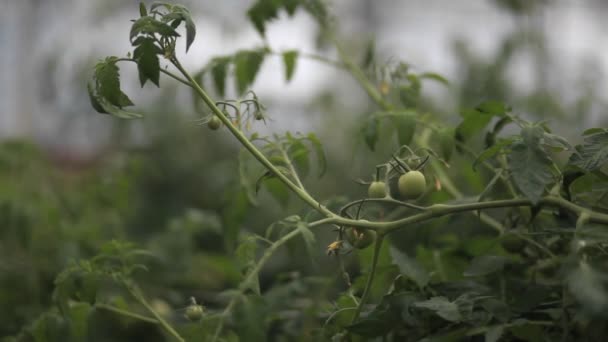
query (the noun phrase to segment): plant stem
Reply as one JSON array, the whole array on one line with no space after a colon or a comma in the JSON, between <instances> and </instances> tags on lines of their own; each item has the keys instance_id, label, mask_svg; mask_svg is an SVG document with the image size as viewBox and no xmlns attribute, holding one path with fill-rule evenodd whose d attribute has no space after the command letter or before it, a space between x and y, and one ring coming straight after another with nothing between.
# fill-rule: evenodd
<instances>
[{"instance_id":1,"label":"plant stem","mask_svg":"<svg viewBox=\"0 0 608 342\"><path fill-rule=\"evenodd\" d=\"M358 318L360 314L368 296L372 285L376 270L380 252L384 238L384 234L380 233L377 236L374 246L374 253L373 253L371 269L365 286L364 291L357 306L356 310L351 320L351 324L355 322Z\"/></svg>"},{"instance_id":2,"label":"plant stem","mask_svg":"<svg viewBox=\"0 0 608 342\"><path fill-rule=\"evenodd\" d=\"M304 190L300 188L285 175L277 169L255 145L236 127L232 123L222 112L211 98L182 66L176 58L171 60L176 67L188 81L192 87L205 103L222 122L242 145L265 167L278 178L299 197L306 203L314 209L329 217L335 217L336 215L318 202Z\"/></svg>"},{"instance_id":3,"label":"plant stem","mask_svg":"<svg viewBox=\"0 0 608 342\"><path fill-rule=\"evenodd\" d=\"M123 316L142 321L155 324L159 324L159 321L153 318L148 317L141 315L125 310L107 304L97 303L96 305L95 303L95 308L104 310L116 313Z\"/></svg>"},{"instance_id":4,"label":"plant stem","mask_svg":"<svg viewBox=\"0 0 608 342\"><path fill-rule=\"evenodd\" d=\"M141 291L138 287L127 282L123 283L127 289L135 299L147 309L155 318L162 327L179 342L186 342L173 328L170 324L155 311L147 301Z\"/></svg>"}]
</instances>

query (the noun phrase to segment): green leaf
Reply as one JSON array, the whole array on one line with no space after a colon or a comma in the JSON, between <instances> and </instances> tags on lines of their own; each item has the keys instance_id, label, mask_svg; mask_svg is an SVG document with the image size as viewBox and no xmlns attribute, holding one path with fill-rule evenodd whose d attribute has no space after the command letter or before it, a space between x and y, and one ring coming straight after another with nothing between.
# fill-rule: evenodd
<instances>
[{"instance_id":1,"label":"green leaf","mask_svg":"<svg viewBox=\"0 0 608 342\"><path fill-rule=\"evenodd\" d=\"M501 336L503 335L504 329L502 326L494 326L496 327L492 327L486 331L484 336L485 338L485 342L498 342Z\"/></svg>"},{"instance_id":2,"label":"green leaf","mask_svg":"<svg viewBox=\"0 0 608 342\"><path fill-rule=\"evenodd\" d=\"M463 121L457 126L456 131L456 138L461 141L465 141L467 140L485 128L496 114L492 112L487 112L476 109L468 109L462 111L461 114L463 117Z\"/></svg>"},{"instance_id":3,"label":"green leaf","mask_svg":"<svg viewBox=\"0 0 608 342\"><path fill-rule=\"evenodd\" d=\"M326 27L328 24L328 18L329 18L327 9L323 0L308 0L304 1L300 1L306 11L314 18L315 18L318 23L321 27Z\"/></svg>"},{"instance_id":4,"label":"green leaf","mask_svg":"<svg viewBox=\"0 0 608 342\"><path fill-rule=\"evenodd\" d=\"M285 68L285 75L286 81L290 81L292 79L295 69L297 59L298 55L298 51L296 50L292 50L290 51L285 51L282 55Z\"/></svg>"},{"instance_id":5,"label":"green leaf","mask_svg":"<svg viewBox=\"0 0 608 342\"><path fill-rule=\"evenodd\" d=\"M290 192L288 188L284 184L284 183L277 178L270 178L265 183L266 188L276 201L284 207L288 206L288 203Z\"/></svg>"},{"instance_id":6,"label":"green leaf","mask_svg":"<svg viewBox=\"0 0 608 342\"><path fill-rule=\"evenodd\" d=\"M157 87L159 86L160 68L159 60L157 54L161 51L155 44L153 38L145 38L137 47L134 51L133 57L137 62L139 77L141 86L143 87L147 80L151 80Z\"/></svg>"},{"instance_id":7,"label":"green leaf","mask_svg":"<svg viewBox=\"0 0 608 342\"><path fill-rule=\"evenodd\" d=\"M586 136L583 145L576 146L576 151L572 154L568 163L574 165L588 172L596 170L602 167L608 160L608 131L601 132L593 131L594 132Z\"/></svg>"},{"instance_id":8,"label":"green leaf","mask_svg":"<svg viewBox=\"0 0 608 342\"><path fill-rule=\"evenodd\" d=\"M299 4L300 0L282 0L283 6L287 12L289 16L293 16Z\"/></svg>"},{"instance_id":9,"label":"green leaf","mask_svg":"<svg viewBox=\"0 0 608 342\"><path fill-rule=\"evenodd\" d=\"M400 146L409 145L415 133L416 127L416 116L410 112L401 112L396 114L396 116L394 117L397 133L398 142Z\"/></svg>"},{"instance_id":10,"label":"green leaf","mask_svg":"<svg viewBox=\"0 0 608 342\"><path fill-rule=\"evenodd\" d=\"M502 102L498 101L485 101L477 106L476 109L477 110L481 112L495 116L502 116L507 113L511 110L509 106L508 106Z\"/></svg>"},{"instance_id":11,"label":"green leaf","mask_svg":"<svg viewBox=\"0 0 608 342\"><path fill-rule=\"evenodd\" d=\"M67 318L69 323L70 331L71 336L73 341L86 341L87 339L88 322L89 316L93 310L89 304L85 303L74 303L70 306Z\"/></svg>"},{"instance_id":12,"label":"green leaf","mask_svg":"<svg viewBox=\"0 0 608 342\"><path fill-rule=\"evenodd\" d=\"M266 54L268 50L264 49L258 49L260 50L242 51L237 53L234 59L235 69L236 88L239 94L243 94L252 83L253 83Z\"/></svg>"},{"instance_id":13,"label":"green leaf","mask_svg":"<svg viewBox=\"0 0 608 342\"><path fill-rule=\"evenodd\" d=\"M87 88L90 101L91 104L94 109L98 112L104 114L108 114L108 113L101 105L99 98L94 92L92 84L89 81L87 84Z\"/></svg>"},{"instance_id":14,"label":"green leaf","mask_svg":"<svg viewBox=\"0 0 608 342\"><path fill-rule=\"evenodd\" d=\"M427 72L420 75L419 74L419 78L424 79L428 79L436 81L446 86L449 86L449 82L447 79L437 73Z\"/></svg>"},{"instance_id":15,"label":"green leaf","mask_svg":"<svg viewBox=\"0 0 608 342\"><path fill-rule=\"evenodd\" d=\"M135 21L132 26L130 32L130 40L132 41L137 35L142 34L149 35L158 34L164 37L179 37L180 35L171 26L152 17L146 16L147 17L142 17Z\"/></svg>"},{"instance_id":16,"label":"green leaf","mask_svg":"<svg viewBox=\"0 0 608 342\"><path fill-rule=\"evenodd\" d=\"M515 183L521 192L535 204L539 201L543 194L547 185L551 183L554 179L552 172L552 163L546 153L537 146L533 145L529 145L523 142L516 142L511 145L511 151L509 155L509 166L511 171L511 175Z\"/></svg>"},{"instance_id":17,"label":"green leaf","mask_svg":"<svg viewBox=\"0 0 608 342\"><path fill-rule=\"evenodd\" d=\"M425 301L415 303L414 305L415 307L428 309L435 312L439 316L444 319L451 322L460 322L463 318L456 303L451 302L446 298L441 296L437 296Z\"/></svg>"},{"instance_id":18,"label":"green leaf","mask_svg":"<svg viewBox=\"0 0 608 342\"><path fill-rule=\"evenodd\" d=\"M95 68L95 76L97 87L96 87L98 95L105 99L110 103L116 106L120 106L121 100L121 95L119 73L119 69L116 63L116 58L112 57L108 57L103 61L98 63Z\"/></svg>"},{"instance_id":19,"label":"green leaf","mask_svg":"<svg viewBox=\"0 0 608 342\"><path fill-rule=\"evenodd\" d=\"M493 157L497 154L501 152L507 147L512 145L516 138L510 138L504 139L499 141L495 144L482 152L479 155L474 162L472 167L473 167L474 171L478 165L488 159Z\"/></svg>"},{"instance_id":20,"label":"green leaf","mask_svg":"<svg viewBox=\"0 0 608 342\"><path fill-rule=\"evenodd\" d=\"M306 137L311 143L315 151L317 157L317 161L319 169L319 177L321 177L325 174L327 166L326 156L325 155L322 144L321 143L314 133L309 133Z\"/></svg>"},{"instance_id":21,"label":"green leaf","mask_svg":"<svg viewBox=\"0 0 608 342\"><path fill-rule=\"evenodd\" d=\"M416 261L416 259L411 258L407 255L399 250L391 246L390 251L393 263L397 265L401 273L401 274L415 282L419 288L423 288L429 283L430 279L428 272L424 268L421 264Z\"/></svg>"},{"instance_id":22,"label":"green leaf","mask_svg":"<svg viewBox=\"0 0 608 342\"><path fill-rule=\"evenodd\" d=\"M573 149L571 144L564 138L560 136L551 133L543 132L542 144L551 148L557 151L564 151Z\"/></svg>"},{"instance_id":23,"label":"green leaf","mask_svg":"<svg viewBox=\"0 0 608 342\"><path fill-rule=\"evenodd\" d=\"M313 232L308 228L308 224L307 223L303 221L299 221L296 228L300 230L306 245L308 251L314 251L315 249L315 242L316 240Z\"/></svg>"},{"instance_id":24,"label":"green leaf","mask_svg":"<svg viewBox=\"0 0 608 342\"><path fill-rule=\"evenodd\" d=\"M374 61L375 49L375 39L371 39L367 42L366 46L364 56L362 60L361 67L363 70L367 69L371 66Z\"/></svg>"},{"instance_id":25,"label":"green leaf","mask_svg":"<svg viewBox=\"0 0 608 342\"><path fill-rule=\"evenodd\" d=\"M180 5L182 16L183 14L183 20L185 21L186 31L186 51L187 53L194 40L196 35L196 27L194 21L192 20L190 12L184 7Z\"/></svg>"},{"instance_id":26,"label":"green leaf","mask_svg":"<svg viewBox=\"0 0 608 342\"><path fill-rule=\"evenodd\" d=\"M225 97L225 82L227 71L228 66L231 61L231 57L221 57L219 58L215 58L212 62L211 72L214 85L215 89L221 97Z\"/></svg>"},{"instance_id":27,"label":"green leaf","mask_svg":"<svg viewBox=\"0 0 608 342\"><path fill-rule=\"evenodd\" d=\"M272 0L258 0L255 4L250 7L247 12L247 15L249 19L253 24L258 32L263 36L265 35L265 27L266 23L276 18L278 13L280 3L276 1ZM290 4L289 10L293 8L293 4Z\"/></svg>"},{"instance_id":28,"label":"green leaf","mask_svg":"<svg viewBox=\"0 0 608 342\"><path fill-rule=\"evenodd\" d=\"M142 1L139 5L140 16L143 17L147 16L147 10L145 5Z\"/></svg>"},{"instance_id":29,"label":"green leaf","mask_svg":"<svg viewBox=\"0 0 608 342\"><path fill-rule=\"evenodd\" d=\"M103 109L103 110L112 115L122 119L136 119L144 117L142 116L144 115L138 113L126 111L109 103L102 98L98 98L100 104Z\"/></svg>"},{"instance_id":30,"label":"green leaf","mask_svg":"<svg viewBox=\"0 0 608 342\"><path fill-rule=\"evenodd\" d=\"M472 260L468 268L464 271L463 275L466 277L474 277L485 276L502 270L507 262L509 260L505 257L501 256L486 255L482 255L477 257Z\"/></svg>"},{"instance_id":31,"label":"green leaf","mask_svg":"<svg viewBox=\"0 0 608 342\"><path fill-rule=\"evenodd\" d=\"M454 139L454 135L455 131L453 128L443 128L438 132L439 150L441 155L447 163L450 159L453 152L455 143Z\"/></svg>"},{"instance_id":32,"label":"green leaf","mask_svg":"<svg viewBox=\"0 0 608 342\"><path fill-rule=\"evenodd\" d=\"M371 151L375 151L375 146L378 140L379 136L379 120L377 117L371 116L365 121L362 131L365 142Z\"/></svg>"}]
</instances>

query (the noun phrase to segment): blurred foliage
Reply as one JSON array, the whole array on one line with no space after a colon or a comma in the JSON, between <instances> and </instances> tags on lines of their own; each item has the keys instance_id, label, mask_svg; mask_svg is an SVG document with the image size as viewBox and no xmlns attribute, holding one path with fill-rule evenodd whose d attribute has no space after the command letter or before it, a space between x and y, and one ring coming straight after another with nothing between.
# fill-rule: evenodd
<instances>
[{"instance_id":1,"label":"blurred foliage","mask_svg":"<svg viewBox=\"0 0 608 342\"><path fill-rule=\"evenodd\" d=\"M272 223L295 212L307 219L314 216L297 199L219 133L185 123L184 114L148 113L145 144L129 147L124 136L130 124L118 125L112 150L87 163L63 164L39 146L18 140L0 144L0 334L10 341L163 341L171 339L150 315L147 305L176 327L188 342L212 338L220 321L225 325L220 338L227 341L341 340L348 331L351 340L440 341L481 340L537 341L563 339L601 340L606 332L605 315L608 301L604 246L608 238L601 226L577 223L577 218L565 212L539 212L532 209L496 209L491 212L509 229L501 236L471 215L442 217L390 235L380 251L371 296L360 320L351 325L351 319L371 268L372 248L348 253L340 263L325 255L323 246L334 240L330 232L311 232L297 215ZM344 113L329 90L313 107L327 114L321 120L319 136L287 133L264 145L264 151L281 163L280 154L285 151L300 170L312 170L304 180L308 190L332 210L368 192L351 181L354 176L371 180L376 163L388 159L394 150L419 138L436 152L436 159L450 165L450 178L462 191L460 198L441 188L440 175L427 176L435 190L424 193L417 204L462 203L501 198L515 191L537 202L556 178L544 155L568 162L564 151L572 149L566 141L540 124L521 124L518 136L505 135L502 129L514 121L508 114L514 107L531 120L549 119L565 126L605 106L583 72L573 103L566 103L549 81L548 56L542 33L524 28L503 38L495 55L485 58L476 55L463 41L455 41L454 49L460 75L450 82L438 74L416 71L405 63L375 66L373 46L362 54L362 67L385 101L398 104L396 109L365 107L360 116ZM576 202L606 213L605 130L588 131L570 158L559 192ZM197 80L212 82L218 94L224 95L228 75L234 70L235 89L242 94L253 83L262 63L273 52L262 47L215 58L196 75ZM298 1L259 1L246 13L260 33L283 11L292 15ZM537 66L531 91L520 92L509 75L515 56L529 53ZM442 119L454 120L454 113L442 113L441 101L423 92L433 82L454 91L461 113L458 126L443 125ZM249 271L267 250L295 229L303 230L302 236L286 242L252 283L240 288ZM113 100L97 109L125 117L126 95L98 85L90 91L94 105L101 95ZM550 2L495 1L517 16L527 15ZM300 2L325 31L332 21L319 0ZM286 80L290 81L300 56L296 50L281 52ZM498 169L509 167L516 189L497 181L500 175L479 165L489 161ZM113 82L119 73L108 60L96 68L96 78ZM201 321L190 321L186 316L191 296L206 310ZM156 52L148 40L135 58L157 66ZM158 84L159 68L139 68L140 81ZM365 217L383 218L397 213L376 207L363 210ZM256 100L251 121L266 121L266 114ZM171 20L188 22L189 13L177 6ZM241 299L229 316L222 313L235 297ZM399 199L395 177L388 185L392 196ZM323 159L319 142L332 140ZM543 156L525 160L536 152L529 146L540 146ZM153 23L173 36L167 24ZM508 148L510 159L500 159ZM188 37L195 37L190 24Z\"/></svg>"}]
</instances>

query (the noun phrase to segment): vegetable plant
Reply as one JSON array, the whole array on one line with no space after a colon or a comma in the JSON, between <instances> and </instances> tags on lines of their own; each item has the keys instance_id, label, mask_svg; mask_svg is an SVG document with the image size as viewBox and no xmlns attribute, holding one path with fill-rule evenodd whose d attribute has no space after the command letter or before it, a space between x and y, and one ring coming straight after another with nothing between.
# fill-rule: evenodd
<instances>
[{"instance_id":1,"label":"vegetable plant","mask_svg":"<svg viewBox=\"0 0 608 342\"><path fill-rule=\"evenodd\" d=\"M608 216L608 128L591 128L583 132L583 142L575 146L552 130L547 122L533 122L518 114L518 110L498 100L480 100L477 106L463 109L457 125L452 126L422 105L422 89L427 81L449 86L448 80L435 73L414 71L406 62L376 61L373 44L363 53L362 62L355 61L338 36L338 23L322 0L257 0L246 14L261 36L278 13L304 11L314 18L322 35L337 54L337 60L293 50L277 52L266 46L214 58L197 73L186 69L179 59L204 32L198 32L188 8L170 3L141 4L128 36L134 50L123 57L108 56L97 63L87 89L94 110L121 119L134 120L145 116L125 108L135 105L120 87L119 66L133 64L137 68L140 85L176 82L192 90L203 125L233 138L243 150L238 154L240 179L249 201L255 202L262 188L278 199L293 195L308 208L277 218L265 236L254 234L237 242L233 251L242 263L242 276L237 288L223 289L221 305L192 302L183 309L186 320L163 316L152 305L136 279L136 273L145 272L147 263L138 260L146 252L115 241L91 260L81 260L61 273L55 281L55 302L66 326L73 322L73 309L80 303L160 327L168 340L183 341L257 340L412 341L494 341L591 340L605 332L605 314L608 304L606 269ZM360 141L384 161L369 170L375 179L353 199L319 198L306 186L313 155L321 178L327 163L322 143L315 134L289 133L264 136L256 131L256 125L270 125L263 100L251 88L264 59L279 55L284 64L286 82L290 81L301 57L328 64L352 76L373 103L373 109L360 120ZM295 243L314 250L324 249L315 241L322 233L334 236L325 249L339 279L323 309L310 304L301 310L267 312L269 298L277 293L259 282L261 271ZM135 312L126 305L104 303L92 288L102 285L101 278L123 289L146 314ZM383 123L393 125L397 143L389 151L380 151ZM411 247L397 237L423 230L429 231L429 239ZM455 168L465 169L477 179L475 193L464 192L460 185L468 181ZM265 327L258 336L247 335L251 318ZM237 98L226 98L226 83L233 79ZM467 231L466 222L477 222L482 229ZM354 257L360 259L360 269L347 266ZM184 40L185 52L175 48Z\"/></svg>"}]
</instances>

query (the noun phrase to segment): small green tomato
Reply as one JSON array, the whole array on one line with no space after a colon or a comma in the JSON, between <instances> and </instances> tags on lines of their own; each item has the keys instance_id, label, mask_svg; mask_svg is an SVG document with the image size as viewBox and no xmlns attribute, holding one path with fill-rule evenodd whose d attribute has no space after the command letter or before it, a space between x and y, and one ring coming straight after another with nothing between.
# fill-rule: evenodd
<instances>
[{"instance_id":1,"label":"small green tomato","mask_svg":"<svg viewBox=\"0 0 608 342\"><path fill-rule=\"evenodd\" d=\"M404 197L408 199L415 199L421 196L424 192L426 188L426 180L424 175L419 171L410 171L399 177L398 183L398 187L400 194Z\"/></svg>"},{"instance_id":2,"label":"small green tomato","mask_svg":"<svg viewBox=\"0 0 608 342\"><path fill-rule=\"evenodd\" d=\"M221 127L222 123L220 119L218 117L214 116L209 120L208 125L208 127L212 130L217 130Z\"/></svg>"},{"instance_id":3,"label":"small green tomato","mask_svg":"<svg viewBox=\"0 0 608 342\"><path fill-rule=\"evenodd\" d=\"M200 305L195 304L191 304L186 308L185 315L188 320L193 321L198 321L203 317L204 311L203 307Z\"/></svg>"},{"instance_id":4,"label":"small green tomato","mask_svg":"<svg viewBox=\"0 0 608 342\"><path fill-rule=\"evenodd\" d=\"M360 249L364 249L371 245L375 241L376 235L375 231L364 229L350 228L346 230L346 240L355 248Z\"/></svg>"},{"instance_id":5,"label":"small green tomato","mask_svg":"<svg viewBox=\"0 0 608 342\"><path fill-rule=\"evenodd\" d=\"M382 198L386 197L387 193L387 189L385 183L381 181L376 181L371 183L368 189L368 197L371 198Z\"/></svg>"}]
</instances>

